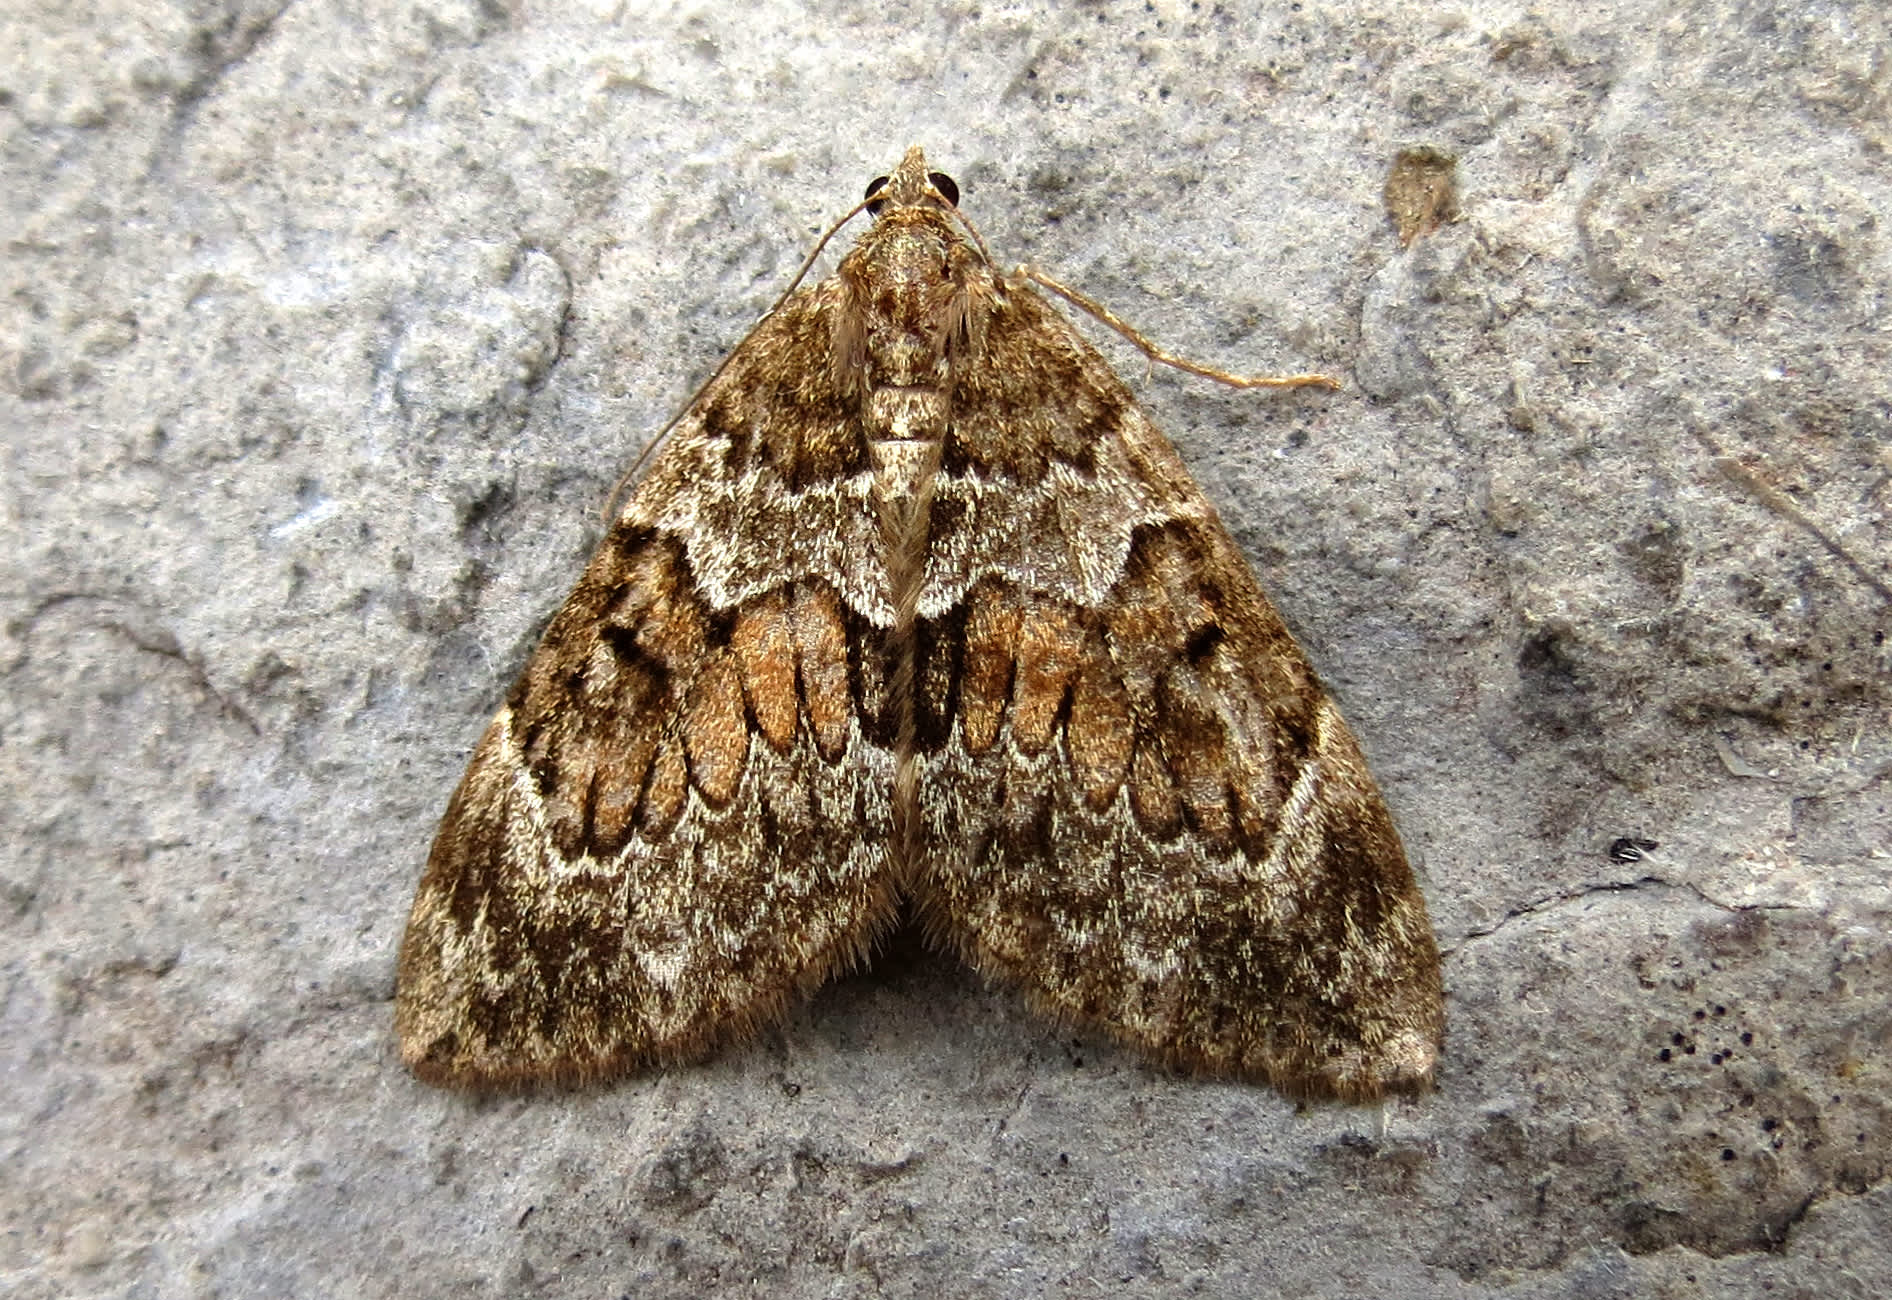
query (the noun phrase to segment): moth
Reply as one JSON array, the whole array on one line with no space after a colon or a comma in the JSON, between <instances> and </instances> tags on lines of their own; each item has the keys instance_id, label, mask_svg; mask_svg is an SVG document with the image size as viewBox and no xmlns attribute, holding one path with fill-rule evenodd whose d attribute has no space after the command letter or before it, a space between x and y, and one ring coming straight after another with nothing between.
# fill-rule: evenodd
<instances>
[{"instance_id":1,"label":"moth","mask_svg":"<svg viewBox=\"0 0 1892 1300\"><path fill-rule=\"evenodd\" d=\"M699 1057L769 1024L908 916L929 939L1062 1022L1098 1028L1175 1068L1270 1083L1290 1094L1364 1101L1429 1085L1444 1028L1439 960L1424 903L1355 737L1177 455L1105 362L1025 276L999 273L957 207L957 188L915 149L868 193L872 223L827 281L794 290L745 338L675 424L480 741L440 825L399 953L395 1021L405 1063L426 1082L475 1087L590 1081Z\"/></svg>"}]
</instances>

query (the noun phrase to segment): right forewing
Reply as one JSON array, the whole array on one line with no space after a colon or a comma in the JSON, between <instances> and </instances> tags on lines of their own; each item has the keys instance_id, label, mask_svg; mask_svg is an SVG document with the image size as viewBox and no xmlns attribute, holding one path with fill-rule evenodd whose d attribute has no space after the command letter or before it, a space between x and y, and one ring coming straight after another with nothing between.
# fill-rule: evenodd
<instances>
[{"instance_id":1,"label":"right forewing","mask_svg":"<svg viewBox=\"0 0 1892 1300\"><path fill-rule=\"evenodd\" d=\"M877 534L859 482L858 433L846 403L765 363L784 349L825 347L820 302L806 294L757 331L690 413L595 555L480 742L441 824L400 954L396 1020L405 1060L423 1078L457 1085L596 1078L646 1062L682 1059L744 1033L860 954L898 907L887 851L891 773L883 632L859 610L885 604L884 581L841 553Z\"/></svg>"}]
</instances>

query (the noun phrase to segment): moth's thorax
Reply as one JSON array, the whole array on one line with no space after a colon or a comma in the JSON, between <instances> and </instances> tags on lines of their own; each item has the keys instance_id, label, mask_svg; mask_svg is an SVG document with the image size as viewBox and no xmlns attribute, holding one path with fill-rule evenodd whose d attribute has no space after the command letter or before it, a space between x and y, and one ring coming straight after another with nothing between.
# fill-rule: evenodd
<instances>
[{"instance_id":1,"label":"moth's thorax","mask_svg":"<svg viewBox=\"0 0 1892 1300\"><path fill-rule=\"evenodd\" d=\"M969 277L979 268L978 258L952 226L950 216L934 204L915 204L886 210L843 262L839 272L846 289L836 329L837 362L861 397L864 432L874 443L936 443L945 437L950 414L954 366L964 360Z\"/></svg>"}]
</instances>

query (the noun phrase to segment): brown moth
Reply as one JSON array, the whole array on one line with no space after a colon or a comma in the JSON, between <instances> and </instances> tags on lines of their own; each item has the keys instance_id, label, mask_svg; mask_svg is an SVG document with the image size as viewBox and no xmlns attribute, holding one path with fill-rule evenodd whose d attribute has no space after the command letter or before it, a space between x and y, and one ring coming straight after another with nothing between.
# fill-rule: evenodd
<instances>
[{"instance_id":1,"label":"brown moth","mask_svg":"<svg viewBox=\"0 0 1892 1300\"><path fill-rule=\"evenodd\" d=\"M1429 1084L1443 1027L1439 960L1423 901L1353 735L1179 458L1102 359L1025 279L1000 275L956 213L957 189L915 150L870 193L874 222L826 282L794 291L744 340L675 425L480 742L446 812L416 897L399 958L396 1023L405 1062L427 1082L465 1086L589 1080L698 1056L770 1022L831 975L862 960L908 906L930 939L1061 1020L1098 1027L1166 1064L1271 1083L1289 1093L1363 1101Z\"/></svg>"}]
</instances>

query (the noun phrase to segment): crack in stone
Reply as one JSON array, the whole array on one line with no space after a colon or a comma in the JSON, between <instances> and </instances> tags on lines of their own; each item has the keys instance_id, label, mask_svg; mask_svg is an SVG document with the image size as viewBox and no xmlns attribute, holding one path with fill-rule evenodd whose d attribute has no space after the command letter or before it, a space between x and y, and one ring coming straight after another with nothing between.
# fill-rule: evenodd
<instances>
[{"instance_id":1,"label":"crack in stone","mask_svg":"<svg viewBox=\"0 0 1892 1300\"><path fill-rule=\"evenodd\" d=\"M1474 942L1494 935L1520 919L1550 911L1594 895L1636 892L1652 887L1690 894L1703 903L1729 914L1753 912L1791 912L1808 910L1799 905L1781 903L1737 905L1718 899L1697 885L1654 875L1643 875L1633 879L1592 883L1575 889L1546 895L1512 909L1491 926L1468 930L1458 942L1441 949L1444 955L1451 956Z\"/></svg>"}]
</instances>

